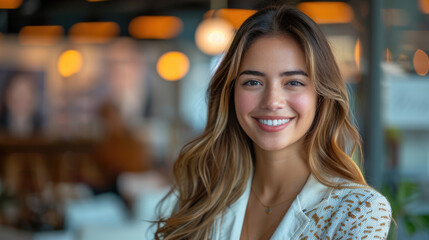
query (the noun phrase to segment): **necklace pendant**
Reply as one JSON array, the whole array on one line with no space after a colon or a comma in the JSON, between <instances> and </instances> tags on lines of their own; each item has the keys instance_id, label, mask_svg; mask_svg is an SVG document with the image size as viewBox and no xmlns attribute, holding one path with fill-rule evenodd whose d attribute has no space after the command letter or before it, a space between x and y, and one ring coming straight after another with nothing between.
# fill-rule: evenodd
<instances>
[{"instance_id":1,"label":"necklace pendant","mask_svg":"<svg viewBox=\"0 0 429 240\"><path fill-rule=\"evenodd\" d=\"M266 214L270 214L271 212L271 207L270 209L269 207L265 209Z\"/></svg>"}]
</instances>

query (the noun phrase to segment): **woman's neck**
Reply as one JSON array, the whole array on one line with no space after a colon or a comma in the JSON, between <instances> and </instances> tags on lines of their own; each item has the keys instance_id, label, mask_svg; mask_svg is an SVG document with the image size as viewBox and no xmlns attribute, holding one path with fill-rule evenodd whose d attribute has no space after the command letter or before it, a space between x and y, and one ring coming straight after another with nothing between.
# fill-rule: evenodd
<instances>
[{"instance_id":1,"label":"woman's neck","mask_svg":"<svg viewBox=\"0 0 429 240\"><path fill-rule=\"evenodd\" d=\"M273 203L288 197L290 197L299 193L305 184L310 174L310 170L306 162L307 155L301 146L303 144L296 144L280 151L266 151L255 145L255 171L252 186L254 190L259 196L262 201L262 199L267 203Z\"/></svg>"}]
</instances>

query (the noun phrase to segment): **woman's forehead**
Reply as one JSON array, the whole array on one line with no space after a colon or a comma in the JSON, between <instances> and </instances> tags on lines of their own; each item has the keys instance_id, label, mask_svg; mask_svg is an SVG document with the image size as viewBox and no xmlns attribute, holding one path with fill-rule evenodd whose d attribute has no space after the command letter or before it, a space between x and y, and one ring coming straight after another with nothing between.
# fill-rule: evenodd
<instances>
[{"instance_id":1,"label":"woman's forehead","mask_svg":"<svg viewBox=\"0 0 429 240\"><path fill-rule=\"evenodd\" d=\"M239 70L240 72L246 68L250 68L253 70L257 70L276 71L274 70L283 71L296 70L307 71L305 55L301 47L294 38L286 36L266 36L257 38L248 48L241 60Z\"/></svg>"}]
</instances>

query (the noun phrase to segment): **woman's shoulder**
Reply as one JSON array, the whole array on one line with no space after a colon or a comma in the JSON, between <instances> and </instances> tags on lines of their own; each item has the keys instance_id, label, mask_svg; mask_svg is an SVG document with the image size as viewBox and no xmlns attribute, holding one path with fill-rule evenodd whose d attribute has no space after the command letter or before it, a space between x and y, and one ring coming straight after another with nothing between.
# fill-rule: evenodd
<instances>
[{"instance_id":1,"label":"woman's shoulder","mask_svg":"<svg viewBox=\"0 0 429 240\"><path fill-rule=\"evenodd\" d=\"M315 221L311 221L310 228L314 230L319 237L325 237L336 238L340 236L355 236L366 237L366 239L373 239L377 238L384 239L386 238L390 227L391 215L392 217L390 204L384 196L374 189L368 186L360 185L344 181L339 188L332 188L328 198L318 208L306 213L308 217Z\"/></svg>"},{"instance_id":2,"label":"woman's shoulder","mask_svg":"<svg viewBox=\"0 0 429 240\"><path fill-rule=\"evenodd\" d=\"M367 185L364 185L353 183L347 180L340 180L339 183L338 188L333 189L331 193L331 198L340 200L342 202L346 201L349 202L356 200L358 202L368 201L372 201L377 200L386 204L389 205L388 201L383 195L373 188Z\"/></svg>"},{"instance_id":3,"label":"woman's shoulder","mask_svg":"<svg viewBox=\"0 0 429 240\"><path fill-rule=\"evenodd\" d=\"M336 205L340 208L344 208L348 211L353 209L357 211L364 209L369 209L373 211L380 212L384 212L389 215L391 214L391 210L390 205L388 201L383 195L373 188L369 186L353 183L347 180L339 181L339 188L333 189L330 195L330 203Z\"/></svg>"}]
</instances>

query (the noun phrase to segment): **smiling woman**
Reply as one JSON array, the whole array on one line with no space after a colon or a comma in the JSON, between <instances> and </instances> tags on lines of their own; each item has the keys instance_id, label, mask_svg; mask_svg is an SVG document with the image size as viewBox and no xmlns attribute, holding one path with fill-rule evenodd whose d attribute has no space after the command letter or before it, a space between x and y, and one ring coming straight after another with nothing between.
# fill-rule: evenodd
<instances>
[{"instance_id":1,"label":"smiling woman","mask_svg":"<svg viewBox=\"0 0 429 240\"><path fill-rule=\"evenodd\" d=\"M306 72L305 56L300 46L293 38L286 36L274 36L270 37L261 37L252 44L244 56L239 70L240 74L234 85L235 109L240 125L253 142L255 147L267 150L278 151L285 149L300 140L309 129L314 119L317 101L317 93Z\"/></svg>"},{"instance_id":2,"label":"smiling woman","mask_svg":"<svg viewBox=\"0 0 429 240\"><path fill-rule=\"evenodd\" d=\"M317 25L308 17L297 9L285 6L267 8L259 11L245 21L238 31L228 51L212 79L208 92L209 105L207 125L202 135L184 147L174 166L175 184L169 196L178 199L174 209L171 213L163 212L157 226L155 239L340 239L344 237L356 239L386 239L391 217L390 205L384 197L368 185L358 167L350 156L356 151L360 151L360 137L350 118L347 90L327 40Z\"/></svg>"}]
</instances>

